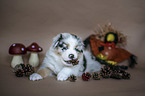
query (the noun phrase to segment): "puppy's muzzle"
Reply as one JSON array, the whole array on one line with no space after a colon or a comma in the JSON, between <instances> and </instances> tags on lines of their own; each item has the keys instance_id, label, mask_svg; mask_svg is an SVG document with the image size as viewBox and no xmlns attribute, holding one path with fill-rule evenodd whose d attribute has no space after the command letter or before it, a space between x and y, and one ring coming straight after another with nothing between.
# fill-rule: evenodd
<instances>
[{"instance_id":1,"label":"puppy's muzzle","mask_svg":"<svg viewBox=\"0 0 145 96\"><path fill-rule=\"evenodd\" d=\"M76 58L75 60L71 60L65 61L66 63L70 64L74 65L73 66L78 64L79 62Z\"/></svg>"}]
</instances>

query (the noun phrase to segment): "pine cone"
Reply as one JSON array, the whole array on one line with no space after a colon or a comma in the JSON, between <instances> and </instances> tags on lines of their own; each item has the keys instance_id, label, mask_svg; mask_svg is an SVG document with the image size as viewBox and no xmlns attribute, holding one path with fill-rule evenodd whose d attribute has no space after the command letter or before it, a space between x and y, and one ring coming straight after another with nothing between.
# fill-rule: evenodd
<instances>
[{"instance_id":1,"label":"pine cone","mask_svg":"<svg viewBox=\"0 0 145 96\"><path fill-rule=\"evenodd\" d=\"M23 75L24 71L20 69L18 69L15 73L16 76L19 77L23 77Z\"/></svg>"},{"instance_id":2,"label":"pine cone","mask_svg":"<svg viewBox=\"0 0 145 96\"><path fill-rule=\"evenodd\" d=\"M113 72L110 77L110 78L117 79L122 79L122 75L116 72Z\"/></svg>"},{"instance_id":3,"label":"pine cone","mask_svg":"<svg viewBox=\"0 0 145 96\"><path fill-rule=\"evenodd\" d=\"M28 65L25 65L24 70L23 68L25 75L26 76L30 76L33 72L34 74L34 69L33 68L30 64L26 64Z\"/></svg>"},{"instance_id":4,"label":"pine cone","mask_svg":"<svg viewBox=\"0 0 145 96\"><path fill-rule=\"evenodd\" d=\"M99 73L94 73L93 75L93 79L96 80L100 80L100 76L101 77Z\"/></svg>"},{"instance_id":5,"label":"pine cone","mask_svg":"<svg viewBox=\"0 0 145 96\"><path fill-rule=\"evenodd\" d=\"M77 80L76 76L72 75L69 77L69 81L71 82L75 82Z\"/></svg>"},{"instance_id":6,"label":"pine cone","mask_svg":"<svg viewBox=\"0 0 145 96\"><path fill-rule=\"evenodd\" d=\"M104 68L101 69L101 76L104 78L109 78L111 73L111 70L109 66L105 65Z\"/></svg>"},{"instance_id":7,"label":"pine cone","mask_svg":"<svg viewBox=\"0 0 145 96\"><path fill-rule=\"evenodd\" d=\"M16 65L14 69L13 69L15 73L16 71L17 73L18 69L22 69L23 71L23 68L24 64L20 64Z\"/></svg>"},{"instance_id":8,"label":"pine cone","mask_svg":"<svg viewBox=\"0 0 145 96\"><path fill-rule=\"evenodd\" d=\"M91 75L90 73L84 73L82 74L82 78L84 81L88 81L90 79Z\"/></svg>"},{"instance_id":9,"label":"pine cone","mask_svg":"<svg viewBox=\"0 0 145 96\"><path fill-rule=\"evenodd\" d=\"M21 64L17 65L14 69L14 71L17 77L22 77L23 75L21 74L25 74L25 76L29 76L33 73L34 73L33 67L29 64L25 65L26 64Z\"/></svg>"},{"instance_id":10,"label":"pine cone","mask_svg":"<svg viewBox=\"0 0 145 96\"><path fill-rule=\"evenodd\" d=\"M131 75L129 73L125 72L125 74L124 72L122 78L125 79L130 79Z\"/></svg>"}]
</instances>

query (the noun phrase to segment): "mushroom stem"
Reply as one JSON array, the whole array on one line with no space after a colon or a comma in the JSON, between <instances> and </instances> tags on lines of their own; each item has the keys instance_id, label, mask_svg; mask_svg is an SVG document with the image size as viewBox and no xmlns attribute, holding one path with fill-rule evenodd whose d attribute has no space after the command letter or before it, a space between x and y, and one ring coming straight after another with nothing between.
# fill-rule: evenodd
<instances>
[{"instance_id":1,"label":"mushroom stem","mask_svg":"<svg viewBox=\"0 0 145 96\"><path fill-rule=\"evenodd\" d=\"M21 55L14 55L12 59L11 66L12 68L16 68L14 67L19 64L23 64L24 63Z\"/></svg>"},{"instance_id":2,"label":"mushroom stem","mask_svg":"<svg viewBox=\"0 0 145 96\"><path fill-rule=\"evenodd\" d=\"M31 67L37 67L39 64L39 60L38 53L36 52L31 52L29 60L29 64L33 66Z\"/></svg>"}]
</instances>

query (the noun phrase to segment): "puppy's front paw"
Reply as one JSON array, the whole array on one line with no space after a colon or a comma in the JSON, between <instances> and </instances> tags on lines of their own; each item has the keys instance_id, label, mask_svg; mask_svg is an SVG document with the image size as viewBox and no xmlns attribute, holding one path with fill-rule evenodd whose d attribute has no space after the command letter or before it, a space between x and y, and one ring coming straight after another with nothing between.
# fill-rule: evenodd
<instances>
[{"instance_id":1,"label":"puppy's front paw","mask_svg":"<svg viewBox=\"0 0 145 96\"><path fill-rule=\"evenodd\" d=\"M43 79L42 76L36 73L32 73L34 74L30 75L29 79L33 81L39 80Z\"/></svg>"},{"instance_id":2,"label":"puppy's front paw","mask_svg":"<svg viewBox=\"0 0 145 96\"><path fill-rule=\"evenodd\" d=\"M57 76L57 80L59 81L63 81L67 80L69 76L68 76L65 74L59 73Z\"/></svg>"}]
</instances>

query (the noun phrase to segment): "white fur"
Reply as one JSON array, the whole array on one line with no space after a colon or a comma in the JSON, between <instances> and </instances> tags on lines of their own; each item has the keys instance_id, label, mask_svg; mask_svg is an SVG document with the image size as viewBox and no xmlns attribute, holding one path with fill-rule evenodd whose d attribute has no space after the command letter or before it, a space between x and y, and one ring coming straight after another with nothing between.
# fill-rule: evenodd
<instances>
[{"instance_id":1,"label":"white fur","mask_svg":"<svg viewBox=\"0 0 145 96\"><path fill-rule=\"evenodd\" d=\"M81 76L83 72L84 68L83 64L84 64L83 54L84 56L85 54L87 66L85 72L95 72L100 71L101 67L100 63L96 61L95 61L90 57L92 57L90 52L83 50L83 45L82 40L80 38L76 39L75 37L68 33L62 33L58 35L53 39L53 43L49 50L47 51L46 56L39 70L44 68L48 68L50 69L52 73L57 75L57 80L62 81L67 80L70 75ZM74 59L78 59L79 63L78 64L73 66L72 64L68 64L64 61L66 61L70 60L69 56L67 55L72 54L74 55ZM68 49L64 51L62 51L62 48L57 47L59 43L61 44L61 42L64 42L69 45ZM30 76L30 80L34 80L32 81L38 80L43 78L38 74L35 73ZM76 46L78 49L82 49L83 51L83 53L79 52L75 50ZM61 36L62 34L63 39L59 42L58 40Z\"/></svg>"},{"instance_id":2,"label":"white fur","mask_svg":"<svg viewBox=\"0 0 145 96\"><path fill-rule=\"evenodd\" d=\"M30 80L35 81L36 80L40 80L44 78L40 77L42 76L36 73L34 73L30 76Z\"/></svg>"}]
</instances>

